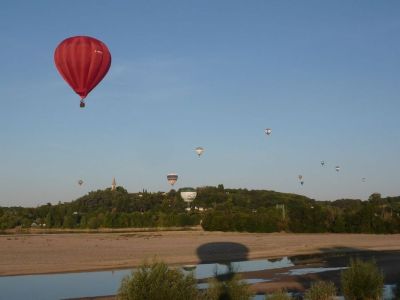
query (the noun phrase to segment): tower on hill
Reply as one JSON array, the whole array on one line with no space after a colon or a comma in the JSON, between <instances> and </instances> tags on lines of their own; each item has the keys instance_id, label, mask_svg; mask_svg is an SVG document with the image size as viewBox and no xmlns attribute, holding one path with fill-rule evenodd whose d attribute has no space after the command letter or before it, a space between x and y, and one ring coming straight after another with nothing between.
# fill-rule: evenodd
<instances>
[{"instance_id":1,"label":"tower on hill","mask_svg":"<svg viewBox=\"0 0 400 300\"><path fill-rule=\"evenodd\" d=\"M111 191L115 191L116 189L116 185L115 176L112 181L111 190Z\"/></svg>"}]
</instances>

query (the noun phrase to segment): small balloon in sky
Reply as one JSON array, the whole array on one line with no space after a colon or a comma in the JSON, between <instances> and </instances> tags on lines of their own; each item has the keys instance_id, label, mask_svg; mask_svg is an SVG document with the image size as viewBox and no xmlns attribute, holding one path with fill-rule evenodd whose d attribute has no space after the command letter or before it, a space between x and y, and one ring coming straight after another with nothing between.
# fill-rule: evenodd
<instances>
[{"instance_id":1,"label":"small balloon in sky","mask_svg":"<svg viewBox=\"0 0 400 300\"><path fill-rule=\"evenodd\" d=\"M195 148L195 150L196 154L197 152L198 157L199 157L203 154L204 150L204 148L202 147L199 147Z\"/></svg>"},{"instance_id":2,"label":"small balloon in sky","mask_svg":"<svg viewBox=\"0 0 400 300\"><path fill-rule=\"evenodd\" d=\"M335 169L338 173L340 170L340 166L336 166Z\"/></svg>"},{"instance_id":3,"label":"small balloon in sky","mask_svg":"<svg viewBox=\"0 0 400 300\"><path fill-rule=\"evenodd\" d=\"M81 186L84 182L81 178L79 181L78 179L78 184Z\"/></svg>"},{"instance_id":4,"label":"small balloon in sky","mask_svg":"<svg viewBox=\"0 0 400 300\"><path fill-rule=\"evenodd\" d=\"M176 182L178 178L178 175L174 173L171 173L167 175L167 179L169 183L173 186Z\"/></svg>"},{"instance_id":5,"label":"small balloon in sky","mask_svg":"<svg viewBox=\"0 0 400 300\"><path fill-rule=\"evenodd\" d=\"M267 133L268 137L272 132L272 129L268 128L267 127L264 131L266 135Z\"/></svg>"},{"instance_id":6,"label":"small balloon in sky","mask_svg":"<svg viewBox=\"0 0 400 300\"><path fill-rule=\"evenodd\" d=\"M97 86L107 73L111 65L111 55L106 45L101 41L89 36L74 36L64 40L56 47L54 55L54 61L57 69L63 78L70 86L81 98L80 107L85 107L85 103L84 100L91 91Z\"/></svg>"}]
</instances>

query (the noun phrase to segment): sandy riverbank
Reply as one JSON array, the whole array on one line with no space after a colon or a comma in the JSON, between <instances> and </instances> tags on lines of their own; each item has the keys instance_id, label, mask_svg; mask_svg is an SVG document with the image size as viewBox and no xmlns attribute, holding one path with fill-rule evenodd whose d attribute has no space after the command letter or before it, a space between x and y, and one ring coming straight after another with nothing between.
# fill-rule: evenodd
<instances>
[{"instance_id":1,"label":"sandy riverbank","mask_svg":"<svg viewBox=\"0 0 400 300\"><path fill-rule=\"evenodd\" d=\"M85 233L63 234L32 234L0 235L0 276L30 274L56 273L128 268L138 266L144 259L156 256L171 265L198 263L202 260L197 255L198 248L203 245L208 244L208 260L218 256L219 247L213 248L213 244L222 242L242 244L240 258L250 259L263 258L270 258L320 252L374 250L400 250L400 235L333 234L298 234L276 233L271 234L191 231L161 231L159 232L101 233L93 234ZM226 248L226 258L239 257Z\"/></svg>"}]
</instances>

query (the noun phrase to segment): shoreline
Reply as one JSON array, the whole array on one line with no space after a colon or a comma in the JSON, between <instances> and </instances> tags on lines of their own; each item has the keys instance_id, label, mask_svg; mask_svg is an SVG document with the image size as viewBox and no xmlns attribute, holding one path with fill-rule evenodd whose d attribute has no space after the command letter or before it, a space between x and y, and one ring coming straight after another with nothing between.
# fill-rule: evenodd
<instances>
[{"instance_id":1,"label":"shoreline","mask_svg":"<svg viewBox=\"0 0 400 300\"><path fill-rule=\"evenodd\" d=\"M0 230L0 236L21 235L49 234L87 234L110 233L120 233L143 232L151 232L174 231L203 231L202 227L199 225L195 226L171 227L138 227L116 228L81 229L73 228L39 228L20 228L6 229Z\"/></svg>"},{"instance_id":2,"label":"shoreline","mask_svg":"<svg viewBox=\"0 0 400 300\"><path fill-rule=\"evenodd\" d=\"M16 276L73 273L120 270L125 270L135 268L145 260L150 260L155 257L172 266L180 266L186 264L194 264L217 261L222 253L226 259L246 260L279 258L287 256L294 256L327 253L359 252L368 251L400 250L400 234L385 235L365 234L307 234L271 233L208 232L196 230L194 231L158 231L146 232L131 231L127 233L65 233L0 235L0 276ZM207 259L199 257L198 250L205 245L209 246ZM240 245L246 253L231 253L230 245ZM224 242L228 247L218 249Z\"/></svg>"},{"instance_id":3,"label":"shoreline","mask_svg":"<svg viewBox=\"0 0 400 300\"><path fill-rule=\"evenodd\" d=\"M4 275L0 274L0 278L5 277L10 277L44 275L60 275L64 274L85 273L105 272L110 271L116 271L131 270L140 266L140 264L136 265L121 267L114 267L112 266L103 268L95 269L85 269L71 270L58 272L58 271L38 273L24 273L18 274ZM366 250L342 251L336 251L321 253L323 252L311 252L292 255L287 255L283 256L277 255L278 256L258 257L253 257L247 261L260 260L269 260L280 259L285 257L292 258L312 256L312 257L319 256L340 254L347 255L354 255L373 252L367 249ZM182 267L185 265L197 265L196 263L186 262L174 264L168 264L169 267L175 268ZM378 250L377 252L393 251L391 250Z\"/></svg>"}]
</instances>

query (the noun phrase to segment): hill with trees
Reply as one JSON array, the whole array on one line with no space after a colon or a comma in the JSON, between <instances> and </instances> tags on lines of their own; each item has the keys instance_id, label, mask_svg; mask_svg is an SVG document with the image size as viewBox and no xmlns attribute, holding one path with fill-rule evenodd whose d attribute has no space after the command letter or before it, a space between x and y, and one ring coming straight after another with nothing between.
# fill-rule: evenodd
<instances>
[{"instance_id":1,"label":"hill with trees","mask_svg":"<svg viewBox=\"0 0 400 300\"><path fill-rule=\"evenodd\" d=\"M130 193L122 187L118 187L113 191L109 189L93 191L71 202L59 203L55 205L48 203L35 208L15 207L0 207L0 229L40 227L45 228L93 229L102 228L160 227L201 225L206 230L260 232L337 232L366 233L400 233L400 196L382 198L380 194L374 193L365 201L350 199L342 199L334 201L317 201L301 195L264 190L226 189L222 184L216 187L210 186L197 188L197 197L189 206L181 199L179 191L171 190L167 193L161 192L150 193L146 191L138 193Z\"/></svg>"}]
</instances>

